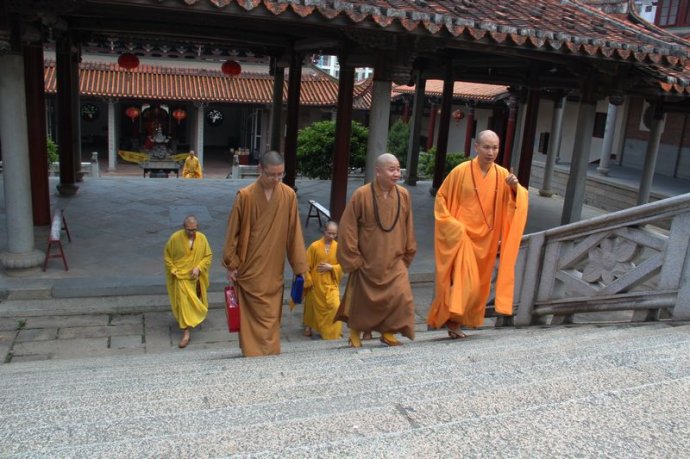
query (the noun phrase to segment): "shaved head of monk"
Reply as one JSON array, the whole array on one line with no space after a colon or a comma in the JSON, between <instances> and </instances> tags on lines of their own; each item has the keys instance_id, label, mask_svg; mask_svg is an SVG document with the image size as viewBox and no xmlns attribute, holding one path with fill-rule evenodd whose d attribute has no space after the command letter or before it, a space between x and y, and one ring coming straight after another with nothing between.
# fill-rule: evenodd
<instances>
[{"instance_id":1,"label":"shaved head of monk","mask_svg":"<svg viewBox=\"0 0 690 459\"><path fill-rule=\"evenodd\" d=\"M264 189L271 189L275 187L275 185L281 181L285 174L285 167L283 155L276 151L268 151L261 156L259 167L260 176L259 181L261 185Z\"/></svg>"},{"instance_id":2,"label":"shaved head of monk","mask_svg":"<svg viewBox=\"0 0 690 459\"><path fill-rule=\"evenodd\" d=\"M493 131L489 130L485 130L480 132L475 143L475 149L477 153L477 159L480 167L485 171L492 165L498 156L499 148L499 136Z\"/></svg>"},{"instance_id":3,"label":"shaved head of monk","mask_svg":"<svg viewBox=\"0 0 690 459\"><path fill-rule=\"evenodd\" d=\"M395 155L388 153L384 153L376 158L375 164L376 172L376 179L377 183L382 190L387 191L393 188L401 178L401 172L399 162Z\"/></svg>"}]
</instances>

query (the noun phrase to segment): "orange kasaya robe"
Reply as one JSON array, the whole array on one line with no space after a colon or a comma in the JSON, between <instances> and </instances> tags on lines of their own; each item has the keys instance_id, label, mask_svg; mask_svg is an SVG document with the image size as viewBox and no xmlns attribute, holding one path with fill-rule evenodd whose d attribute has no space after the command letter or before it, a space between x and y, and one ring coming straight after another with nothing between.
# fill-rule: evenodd
<instances>
[{"instance_id":1,"label":"orange kasaya robe","mask_svg":"<svg viewBox=\"0 0 690 459\"><path fill-rule=\"evenodd\" d=\"M373 182L357 189L348 203L339 224L337 258L344 270L350 273L344 295L336 319L347 322L349 327L361 331L378 331L382 333L399 333L414 340L414 302L407 270L417 251L413 222L412 208L409 193L405 188L395 185L400 195L393 189L388 197L384 197L381 188ZM388 232L382 231L376 220L372 192L372 184L375 190L381 225L386 229L393 228ZM399 203L401 208L397 222L393 227Z\"/></svg>"},{"instance_id":2,"label":"orange kasaya robe","mask_svg":"<svg viewBox=\"0 0 690 459\"><path fill-rule=\"evenodd\" d=\"M199 179L203 177L201 165L199 159L193 155L189 155L185 160L182 174L183 178L194 179Z\"/></svg>"},{"instance_id":3,"label":"orange kasaya robe","mask_svg":"<svg viewBox=\"0 0 690 459\"><path fill-rule=\"evenodd\" d=\"M284 285L284 266L286 255L295 274L304 274L307 270L306 256L303 237L298 213L296 193L288 186L278 182L268 202L261 186L256 182L238 191L229 219L222 264L229 269L238 269L236 287L240 308L240 345L244 356L280 354L280 323L282 312Z\"/></svg>"},{"instance_id":4,"label":"orange kasaya robe","mask_svg":"<svg viewBox=\"0 0 690 459\"><path fill-rule=\"evenodd\" d=\"M189 237L184 229L174 232L166 244L164 250L164 263L166 275L166 284L173 314L180 328L184 329L197 326L206 318L208 310L208 303L207 290L209 286L209 272L212 259L212 252L206 237L201 232L197 232L191 245ZM199 267L200 273L197 279L192 278L192 270Z\"/></svg>"},{"instance_id":5,"label":"orange kasaya robe","mask_svg":"<svg viewBox=\"0 0 690 459\"><path fill-rule=\"evenodd\" d=\"M337 260L336 255L339 244L333 240L327 253L325 241L321 238L310 245L307 251L307 258L309 269L305 277L304 314L304 323L315 331L319 333L324 340L330 340L339 339L342 335L342 323L334 319L340 303L339 285L343 275L343 271ZM317 267L322 261L333 266L332 271L318 272Z\"/></svg>"},{"instance_id":6,"label":"orange kasaya robe","mask_svg":"<svg viewBox=\"0 0 690 459\"><path fill-rule=\"evenodd\" d=\"M436 277L435 298L431 306L427 321L433 328L441 328L450 320L462 326L477 328L483 323L486 304L491 289L491 279L500 245L500 258L497 278L495 307L498 314L512 315L514 280L514 268L526 221L528 204L528 193L524 187L518 186L517 194L504 182L509 173L504 167L493 165L484 177L476 160L462 163L451 171L438 191L435 203L435 247Z\"/></svg>"}]
</instances>

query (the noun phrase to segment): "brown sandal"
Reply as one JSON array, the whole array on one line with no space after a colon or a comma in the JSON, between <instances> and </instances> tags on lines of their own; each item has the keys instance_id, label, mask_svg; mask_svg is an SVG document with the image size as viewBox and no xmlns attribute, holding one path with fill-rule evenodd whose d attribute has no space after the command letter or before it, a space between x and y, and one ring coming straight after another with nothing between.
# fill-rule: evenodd
<instances>
[{"instance_id":1,"label":"brown sandal","mask_svg":"<svg viewBox=\"0 0 690 459\"><path fill-rule=\"evenodd\" d=\"M467 338L467 335L463 333L460 329L454 330L448 329L448 336L453 340L459 339L463 339Z\"/></svg>"},{"instance_id":2,"label":"brown sandal","mask_svg":"<svg viewBox=\"0 0 690 459\"><path fill-rule=\"evenodd\" d=\"M187 333L187 334L183 336L178 345L180 347L178 348L183 348L187 347L187 346L191 340L191 337L189 333Z\"/></svg>"},{"instance_id":3,"label":"brown sandal","mask_svg":"<svg viewBox=\"0 0 690 459\"><path fill-rule=\"evenodd\" d=\"M380 338L380 341L388 346L392 347L394 346L398 346L402 345L402 343L396 339L389 339L387 338L382 334Z\"/></svg>"}]
</instances>

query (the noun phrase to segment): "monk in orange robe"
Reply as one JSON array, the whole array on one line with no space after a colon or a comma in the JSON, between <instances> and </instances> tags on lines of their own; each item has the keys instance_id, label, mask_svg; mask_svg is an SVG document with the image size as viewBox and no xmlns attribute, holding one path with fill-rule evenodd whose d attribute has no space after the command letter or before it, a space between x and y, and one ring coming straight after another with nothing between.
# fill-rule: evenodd
<instances>
[{"instance_id":1,"label":"monk in orange robe","mask_svg":"<svg viewBox=\"0 0 690 459\"><path fill-rule=\"evenodd\" d=\"M203 178L202 170L200 162L194 150L191 150L188 156L185 160L183 168L183 178L190 179L199 179Z\"/></svg>"},{"instance_id":2,"label":"monk in orange robe","mask_svg":"<svg viewBox=\"0 0 690 459\"><path fill-rule=\"evenodd\" d=\"M401 175L399 163L394 155L387 153L378 157L376 163L376 180L357 189L348 203L340 221L337 258L343 270L350 273L347 285L336 319L348 322L351 347L361 347L360 332L380 331L381 341L390 346L402 344L395 337L396 332L414 340L414 302L407 271L417 251L410 195L406 189L397 185Z\"/></svg>"},{"instance_id":3,"label":"monk in orange robe","mask_svg":"<svg viewBox=\"0 0 690 459\"><path fill-rule=\"evenodd\" d=\"M284 286L284 265L286 255L294 273L304 275L307 270L306 254L298 211L296 193L281 182L284 175L284 158L279 152L271 151L262 156L259 166L260 175L256 182L238 191L229 219L222 263L228 269L228 280L235 283L240 307L240 345L244 356L254 356L280 354L280 324L282 313Z\"/></svg>"},{"instance_id":4,"label":"monk in orange robe","mask_svg":"<svg viewBox=\"0 0 690 459\"><path fill-rule=\"evenodd\" d=\"M528 199L527 190L519 184L516 176L494 162L499 150L499 138L495 132L487 130L480 133L475 144L476 158L458 165L445 179L436 196L435 207L435 251L436 273L435 298L428 314L428 324L436 329L446 326L450 337L454 339L466 337L460 327L476 328L483 323L487 299L490 293L491 279L500 247L500 257L496 287L495 309L498 314L512 315L514 280L514 268L527 217Z\"/></svg>"}]
</instances>

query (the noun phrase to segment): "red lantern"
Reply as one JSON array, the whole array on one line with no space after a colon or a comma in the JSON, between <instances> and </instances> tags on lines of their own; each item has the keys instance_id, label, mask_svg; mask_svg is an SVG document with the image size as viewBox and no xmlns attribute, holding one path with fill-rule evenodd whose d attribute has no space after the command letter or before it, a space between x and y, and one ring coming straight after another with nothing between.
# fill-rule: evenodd
<instances>
[{"instance_id":1,"label":"red lantern","mask_svg":"<svg viewBox=\"0 0 690 459\"><path fill-rule=\"evenodd\" d=\"M140 109L136 107L132 106L128 108L127 108L125 112L126 116L128 116L132 121L134 123L136 119L140 116Z\"/></svg>"},{"instance_id":2,"label":"red lantern","mask_svg":"<svg viewBox=\"0 0 690 459\"><path fill-rule=\"evenodd\" d=\"M183 120L187 117L186 111L185 110L181 108L176 108L172 113L173 119L174 117L177 121L178 126L181 122Z\"/></svg>"},{"instance_id":3,"label":"red lantern","mask_svg":"<svg viewBox=\"0 0 690 459\"><path fill-rule=\"evenodd\" d=\"M231 76L238 76L241 72L241 66L237 61L228 60L223 63L221 69L223 74Z\"/></svg>"},{"instance_id":4,"label":"red lantern","mask_svg":"<svg viewBox=\"0 0 690 459\"><path fill-rule=\"evenodd\" d=\"M458 123L464 118L464 114L460 109L456 109L456 110L452 112L452 116L454 120Z\"/></svg>"},{"instance_id":5,"label":"red lantern","mask_svg":"<svg viewBox=\"0 0 690 459\"><path fill-rule=\"evenodd\" d=\"M124 53L118 57L118 65L123 68L127 70L131 70L137 68L139 64L139 58L135 55L131 53Z\"/></svg>"}]
</instances>

